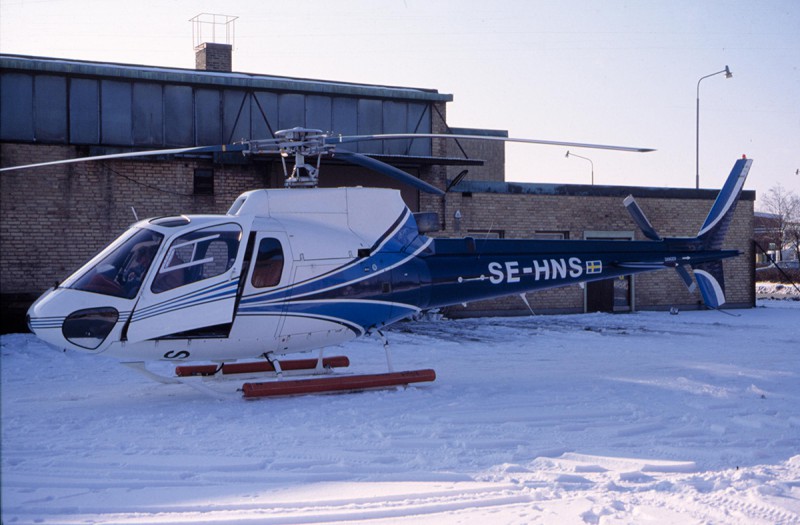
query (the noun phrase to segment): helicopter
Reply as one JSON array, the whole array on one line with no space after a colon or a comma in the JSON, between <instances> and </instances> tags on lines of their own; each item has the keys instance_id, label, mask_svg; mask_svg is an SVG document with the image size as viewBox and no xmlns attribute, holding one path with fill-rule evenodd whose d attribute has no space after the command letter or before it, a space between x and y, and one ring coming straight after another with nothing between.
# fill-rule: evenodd
<instances>
[{"instance_id":1,"label":"helicopter","mask_svg":"<svg viewBox=\"0 0 800 525\"><path fill-rule=\"evenodd\" d=\"M387 134L342 136L299 127L275 132L275 138L224 145L122 153L3 168L0 172L54 164L151 155L209 152L240 152L244 155L281 154L286 178L285 189L255 189L239 195L225 215L181 215L140 220L74 273L43 294L28 310L28 327L39 338L60 348L112 356L161 382L188 382L190 378L242 373L272 374L276 380L243 384L245 398L379 388L435 380L434 370L394 371L382 328L436 308L673 267L691 291L697 286L707 307L717 309L725 303L722 260L741 254L721 247L752 161L746 158L737 160L699 232L693 237L661 237L631 195L623 203L647 240L635 241L438 238L428 235L438 229L437 214L411 212L397 190L359 187L317 188L321 156L330 156L379 172L426 192L442 196L444 191L401 170L363 154L342 150L340 143L413 138L477 138L450 134ZM331 369L349 365L347 357L324 358L324 349L367 335L377 335L385 340L387 373L360 375L332 374ZM501 137L479 137L488 140L645 152L651 149ZM147 361L179 362L175 377L164 377L147 370ZM286 356L319 350L315 359L289 360ZM293 373L327 375L322 378L286 379ZM293 156L295 163L290 174L286 160Z\"/></svg>"}]
</instances>

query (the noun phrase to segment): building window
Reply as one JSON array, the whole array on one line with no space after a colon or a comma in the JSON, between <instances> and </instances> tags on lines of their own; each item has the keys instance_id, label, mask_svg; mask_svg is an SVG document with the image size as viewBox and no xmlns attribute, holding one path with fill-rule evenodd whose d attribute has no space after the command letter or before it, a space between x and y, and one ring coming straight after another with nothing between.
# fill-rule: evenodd
<instances>
[{"instance_id":1,"label":"building window","mask_svg":"<svg viewBox=\"0 0 800 525\"><path fill-rule=\"evenodd\" d=\"M533 239L542 240L569 240L569 231L536 231L532 237Z\"/></svg>"},{"instance_id":2,"label":"building window","mask_svg":"<svg viewBox=\"0 0 800 525\"><path fill-rule=\"evenodd\" d=\"M214 195L214 176L213 169L209 168L196 168L194 171L194 195Z\"/></svg>"},{"instance_id":3,"label":"building window","mask_svg":"<svg viewBox=\"0 0 800 525\"><path fill-rule=\"evenodd\" d=\"M505 238L505 230L491 230L473 229L469 229L468 232L469 235L480 239L501 239Z\"/></svg>"}]
</instances>

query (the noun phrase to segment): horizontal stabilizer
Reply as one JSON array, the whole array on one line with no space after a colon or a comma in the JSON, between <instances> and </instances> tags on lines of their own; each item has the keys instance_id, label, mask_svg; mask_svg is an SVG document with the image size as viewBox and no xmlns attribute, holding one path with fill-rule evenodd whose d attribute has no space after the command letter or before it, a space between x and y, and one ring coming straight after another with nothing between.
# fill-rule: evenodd
<instances>
[{"instance_id":1,"label":"horizontal stabilizer","mask_svg":"<svg viewBox=\"0 0 800 525\"><path fill-rule=\"evenodd\" d=\"M657 241L662 239L659 235L635 200L632 194L624 199L623 203L634 221L648 239Z\"/></svg>"}]
</instances>

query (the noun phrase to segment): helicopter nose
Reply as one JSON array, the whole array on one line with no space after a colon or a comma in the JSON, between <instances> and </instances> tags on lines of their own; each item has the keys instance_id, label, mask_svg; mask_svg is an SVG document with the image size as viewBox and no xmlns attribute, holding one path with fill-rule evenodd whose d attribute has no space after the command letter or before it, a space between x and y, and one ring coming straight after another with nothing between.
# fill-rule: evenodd
<instances>
[{"instance_id":1,"label":"helicopter nose","mask_svg":"<svg viewBox=\"0 0 800 525\"><path fill-rule=\"evenodd\" d=\"M104 300L67 290L49 290L32 305L27 313L28 328L40 339L61 348L69 347L86 350L98 350L111 333L120 318L119 309L103 304ZM98 306L86 308L92 302L100 302Z\"/></svg>"}]
</instances>

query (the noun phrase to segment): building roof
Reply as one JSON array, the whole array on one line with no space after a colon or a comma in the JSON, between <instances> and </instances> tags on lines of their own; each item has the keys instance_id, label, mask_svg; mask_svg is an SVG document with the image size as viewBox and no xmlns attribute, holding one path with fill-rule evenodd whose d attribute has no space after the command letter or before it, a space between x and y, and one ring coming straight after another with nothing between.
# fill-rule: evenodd
<instances>
[{"instance_id":1,"label":"building roof","mask_svg":"<svg viewBox=\"0 0 800 525\"><path fill-rule=\"evenodd\" d=\"M287 91L291 92L411 100L434 102L448 102L453 100L452 94L443 94L434 89L429 89L361 84L345 82L318 80L236 72L219 72L128 64L111 63L18 55L0 54L0 69L59 74L82 75L93 77L108 77L181 84L208 85L219 87L238 87L248 89L257 89Z\"/></svg>"}]
</instances>

